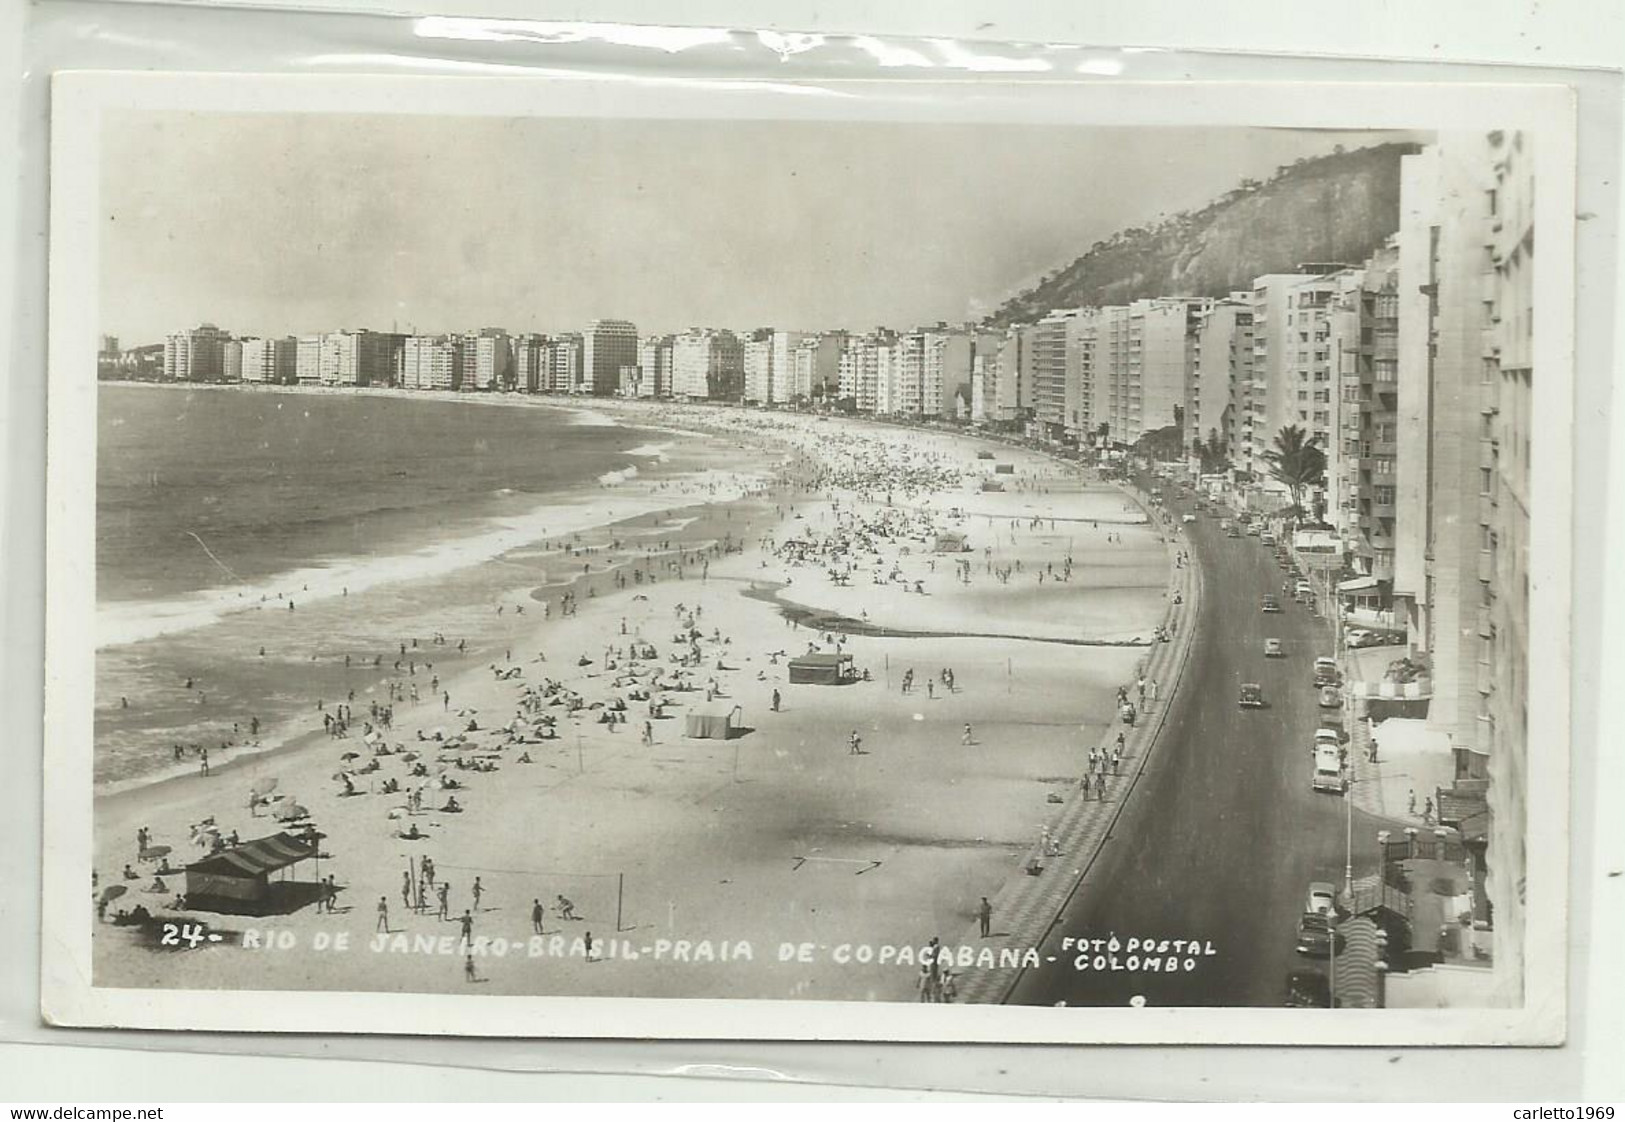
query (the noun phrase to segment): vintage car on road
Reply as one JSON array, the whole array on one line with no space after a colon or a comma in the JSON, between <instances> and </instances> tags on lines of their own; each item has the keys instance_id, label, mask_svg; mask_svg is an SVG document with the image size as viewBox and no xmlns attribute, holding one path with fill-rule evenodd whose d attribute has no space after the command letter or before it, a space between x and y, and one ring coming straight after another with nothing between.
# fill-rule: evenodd
<instances>
[{"instance_id":1,"label":"vintage car on road","mask_svg":"<svg viewBox=\"0 0 1625 1122\"><path fill-rule=\"evenodd\" d=\"M1239 705L1243 708L1262 708L1264 704L1262 689L1261 685L1256 683L1245 683L1240 686Z\"/></svg>"},{"instance_id":2,"label":"vintage car on road","mask_svg":"<svg viewBox=\"0 0 1625 1122\"><path fill-rule=\"evenodd\" d=\"M1332 709L1342 708L1342 695L1336 686L1328 685L1320 688L1318 699L1319 708Z\"/></svg>"},{"instance_id":3,"label":"vintage car on road","mask_svg":"<svg viewBox=\"0 0 1625 1122\"><path fill-rule=\"evenodd\" d=\"M1328 686L1335 686L1339 684L1341 675L1335 659L1328 656L1318 656L1315 661L1313 668L1313 682L1317 689Z\"/></svg>"},{"instance_id":4,"label":"vintage car on road","mask_svg":"<svg viewBox=\"0 0 1625 1122\"><path fill-rule=\"evenodd\" d=\"M1333 934L1330 920L1327 915L1317 912L1304 914L1300 919L1297 928L1296 949L1298 953L1318 957L1330 956Z\"/></svg>"},{"instance_id":5,"label":"vintage car on road","mask_svg":"<svg viewBox=\"0 0 1625 1122\"><path fill-rule=\"evenodd\" d=\"M1276 597L1272 595L1264 595L1261 600L1261 611L1268 613L1275 613L1281 611L1280 603Z\"/></svg>"},{"instance_id":6,"label":"vintage car on road","mask_svg":"<svg viewBox=\"0 0 1625 1122\"><path fill-rule=\"evenodd\" d=\"M1309 886L1305 914L1319 913L1329 915L1335 911L1336 888L1329 882L1312 882Z\"/></svg>"},{"instance_id":7,"label":"vintage car on road","mask_svg":"<svg viewBox=\"0 0 1625 1122\"><path fill-rule=\"evenodd\" d=\"M1284 648L1282 642L1279 638L1270 637L1264 639L1263 650L1264 655L1271 658L1284 657Z\"/></svg>"}]
</instances>

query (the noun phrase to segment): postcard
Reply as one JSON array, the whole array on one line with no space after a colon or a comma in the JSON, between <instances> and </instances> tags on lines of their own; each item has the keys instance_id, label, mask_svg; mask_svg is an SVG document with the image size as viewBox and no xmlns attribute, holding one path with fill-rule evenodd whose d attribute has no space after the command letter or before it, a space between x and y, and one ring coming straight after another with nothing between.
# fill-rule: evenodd
<instances>
[{"instance_id":1,"label":"postcard","mask_svg":"<svg viewBox=\"0 0 1625 1122\"><path fill-rule=\"evenodd\" d=\"M949 1041L1557 1044L1565 1024L1574 133L1571 96L1560 86L897 80L772 83L69 72L54 77L51 238L44 1015L57 1025L261 1031Z\"/></svg>"}]
</instances>

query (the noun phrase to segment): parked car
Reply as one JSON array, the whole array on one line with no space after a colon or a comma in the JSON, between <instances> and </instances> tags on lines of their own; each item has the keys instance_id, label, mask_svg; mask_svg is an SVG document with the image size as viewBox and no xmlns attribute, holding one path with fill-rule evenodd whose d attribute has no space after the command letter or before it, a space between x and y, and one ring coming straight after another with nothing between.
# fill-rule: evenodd
<instances>
[{"instance_id":1,"label":"parked car","mask_svg":"<svg viewBox=\"0 0 1625 1122\"><path fill-rule=\"evenodd\" d=\"M1335 911L1335 903L1336 891L1334 885L1328 882L1312 882L1309 886L1305 914L1318 913L1330 915Z\"/></svg>"},{"instance_id":2,"label":"parked car","mask_svg":"<svg viewBox=\"0 0 1625 1122\"><path fill-rule=\"evenodd\" d=\"M1266 595L1261 598L1261 611L1268 613L1277 613L1281 611L1280 603L1276 597L1272 595Z\"/></svg>"},{"instance_id":3,"label":"parked car","mask_svg":"<svg viewBox=\"0 0 1625 1122\"><path fill-rule=\"evenodd\" d=\"M1329 981L1326 975L1317 970L1292 971L1287 977L1285 1006L1289 1008L1331 1008L1332 1004Z\"/></svg>"},{"instance_id":4,"label":"parked car","mask_svg":"<svg viewBox=\"0 0 1625 1122\"><path fill-rule=\"evenodd\" d=\"M1284 657L1284 649L1281 639L1270 637L1264 639L1263 650L1264 655L1271 658Z\"/></svg>"},{"instance_id":5,"label":"parked car","mask_svg":"<svg viewBox=\"0 0 1625 1122\"><path fill-rule=\"evenodd\" d=\"M1318 957L1331 955L1333 933L1330 919L1325 915L1317 912L1304 914L1300 919L1297 928L1296 949L1298 953Z\"/></svg>"},{"instance_id":6,"label":"parked car","mask_svg":"<svg viewBox=\"0 0 1625 1122\"><path fill-rule=\"evenodd\" d=\"M1317 743L1313 746L1311 787L1315 792L1325 791L1341 794L1346 793L1347 783L1342 762L1342 753L1339 747L1332 744L1321 743L1317 733Z\"/></svg>"},{"instance_id":7,"label":"parked car","mask_svg":"<svg viewBox=\"0 0 1625 1122\"><path fill-rule=\"evenodd\" d=\"M1239 707L1244 708L1261 708L1265 705L1261 685L1254 683L1244 683L1240 686L1239 699Z\"/></svg>"},{"instance_id":8,"label":"parked car","mask_svg":"<svg viewBox=\"0 0 1625 1122\"><path fill-rule=\"evenodd\" d=\"M1313 684L1317 689L1329 686L1338 686L1341 682L1341 674L1334 659L1323 656L1316 659L1313 669Z\"/></svg>"},{"instance_id":9,"label":"parked car","mask_svg":"<svg viewBox=\"0 0 1625 1122\"><path fill-rule=\"evenodd\" d=\"M1259 525L1255 523L1249 525L1247 528L1247 532L1248 536L1261 537L1261 529Z\"/></svg>"},{"instance_id":10,"label":"parked car","mask_svg":"<svg viewBox=\"0 0 1625 1122\"><path fill-rule=\"evenodd\" d=\"M1314 594L1313 586L1306 580L1300 580L1295 583L1294 594L1298 597L1303 598L1307 597L1312 598Z\"/></svg>"},{"instance_id":11,"label":"parked car","mask_svg":"<svg viewBox=\"0 0 1625 1122\"><path fill-rule=\"evenodd\" d=\"M1241 536L1239 531L1236 526L1230 525L1225 530L1225 535L1229 538L1238 538Z\"/></svg>"},{"instance_id":12,"label":"parked car","mask_svg":"<svg viewBox=\"0 0 1625 1122\"><path fill-rule=\"evenodd\" d=\"M1342 695L1336 686L1327 685L1320 688L1318 699L1319 708L1334 709L1342 708Z\"/></svg>"},{"instance_id":13,"label":"parked car","mask_svg":"<svg viewBox=\"0 0 1625 1122\"><path fill-rule=\"evenodd\" d=\"M1317 751L1323 747L1330 747L1339 750L1344 738L1344 733L1339 729L1333 728L1327 725L1323 725L1317 728L1314 738L1313 749Z\"/></svg>"},{"instance_id":14,"label":"parked car","mask_svg":"<svg viewBox=\"0 0 1625 1122\"><path fill-rule=\"evenodd\" d=\"M1278 542L1275 536L1272 532L1265 531L1260 534L1260 543L1266 546L1274 546Z\"/></svg>"},{"instance_id":15,"label":"parked car","mask_svg":"<svg viewBox=\"0 0 1625 1122\"><path fill-rule=\"evenodd\" d=\"M1196 520L1196 516L1190 513L1182 514L1181 522L1187 524L1194 523Z\"/></svg>"}]
</instances>

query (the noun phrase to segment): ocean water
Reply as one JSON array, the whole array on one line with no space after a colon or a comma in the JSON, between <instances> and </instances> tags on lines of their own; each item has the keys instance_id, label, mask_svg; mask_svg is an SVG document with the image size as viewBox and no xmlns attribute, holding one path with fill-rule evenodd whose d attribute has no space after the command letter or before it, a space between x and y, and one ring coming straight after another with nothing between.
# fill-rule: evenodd
<instances>
[{"instance_id":1,"label":"ocean water","mask_svg":"<svg viewBox=\"0 0 1625 1122\"><path fill-rule=\"evenodd\" d=\"M494 613L494 606L555 597L573 581L605 579L618 564L692 534L693 504L732 498L739 452L693 436L618 425L564 410L375 396L111 386L100 389L98 463L96 774L99 790L150 781L176 769L173 745L243 743L251 717L261 720L263 749L319 729L312 699L369 698L391 672L400 644L441 634L468 642L467 656L445 656L447 667L479 659L521 639L532 616Z\"/></svg>"},{"instance_id":2,"label":"ocean water","mask_svg":"<svg viewBox=\"0 0 1625 1122\"><path fill-rule=\"evenodd\" d=\"M98 393L97 603L160 601L207 589L251 585L319 563L400 553L433 538L454 536L493 519L529 513L546 500L606 476L624 480L659 463L660 448L643 429L574 423L572 414L557 409L484 407L442 400L110 385Z\"/></svg>"}]
</instances>

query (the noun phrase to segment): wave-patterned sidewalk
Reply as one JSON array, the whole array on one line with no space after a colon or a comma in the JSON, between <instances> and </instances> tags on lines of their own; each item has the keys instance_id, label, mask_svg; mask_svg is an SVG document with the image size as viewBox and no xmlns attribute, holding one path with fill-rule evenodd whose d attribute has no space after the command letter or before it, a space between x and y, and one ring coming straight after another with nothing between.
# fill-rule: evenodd
<instances>
[{"instance_id":1,"label":"wave-patterned sidewalk","mask_svg":"<svg viewBox=\"0 0 1625 1122\"><path fill-rule=\"evenodd\" d=\"M992 907L991 936L981 937L978 924L958 939L944 940L946 947L988 947L999 961L1016 961L1030 949L1039 950L1063 908L1092 866L1158 742L1168 709L1180 684L1199 617L1203 585L1200 565L1194 559L1183 568L1175 567L1175 556L1187 541L1176 520L1164 537L1174 578L1170 583L1168 613L1163 622L1172 629L1171 642L1154 644L1145 668L1145 678L1158 684L1156 701L1148 700L1134 727L1126 731L1121 774L1107 774L1104 798L1085 792L1090 776L1083 773L1073 785L1062 808L1048 826L1060 856L1045 857L1040 841L1022 856L1021 865L989 901ZM1020 978L1023 967L1009 965L990 968L967 967L960 975L956 993L961 1003L1003 1003ZM1125 488L1155 526L1160 514L1137 489ZM1043 870L1034 876L1026 872L1035 862ZM1115 734L1102 746L1108 750L1115 746ZM1177 591L1183 603L1172 603Z\"/></svg>"}]
</instances>

